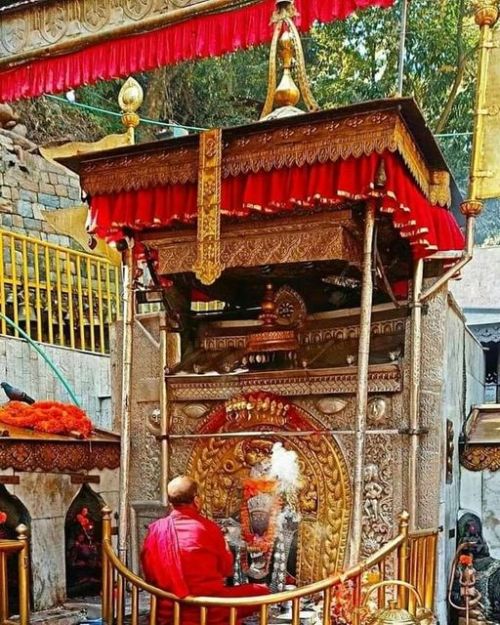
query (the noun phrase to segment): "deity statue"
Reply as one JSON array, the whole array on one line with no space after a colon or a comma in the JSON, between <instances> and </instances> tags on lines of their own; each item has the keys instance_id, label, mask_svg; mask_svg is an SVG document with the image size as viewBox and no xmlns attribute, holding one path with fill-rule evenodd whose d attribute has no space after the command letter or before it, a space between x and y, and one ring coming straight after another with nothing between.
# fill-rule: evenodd
<instances>
[{"instance_id":1,"label":"deity statue","mask_svg":"<svg viewBox=\"0 0 500 625\"><path fill-rule=\"evenodd\" d=\"M485 621L500 623L500 561L491 557L488 546L483 536L482 525L481 521L477 515L470 513L465 513L458 522L458 554L471 556L472 565L475 571L475 587L479 599L477 607ZM455 605L462 605L458 570L450 590L450 597Z\"/></svg>"},{"instance_id":2,"label":"deity statue","mask_svg":"<svg viewBox=\"0 0 500 625\"><path fill-rule=\"evenodd\" d=\"M240 523L233 519L222 519L220 523L236 556L235 582L258 581L268 583L273 590L283 590L286 583L290 581L289 568L295 572L295 566L289 567L289 559L296 556L296 545L299 517L297 512L298 502L297 491L301 484L298 478L297 458L295 452L286 451L281 444L277 442L271 450L267 444L265 450L258 445L253 447L247 446L241 451L246 465L250 469L250 475L242 479L242 498L240 508Z\"/></svg>"},{"instance_id":3,"label":"deity statue","mask_svg":"<svg viewBox=\"0 0 500 625\"><path fill-rule=\"evenodd\" d=\"M383 489L379 482L379 470L377 465L373 464L370 464L365 467L364 474L364 509L367 519L377 520L379 517L379 503L383 493Z\"/></svg>"},{"instance_id":4,"label":"deity statue","mask_svg":"<svg viewBox=\"0 0 500 625\"><path fill-rule=\"evenodd\" d=\"M95 537L95 524L90 515L87 507L83 507L74 517L74 521L71 525L67 556L68 560L68 572L71 578L70 586L74 588L89 587L93 587L100 584L101 572L101 565L100 546Z\"/></svg>"},{"instance_id":5,"label":"deity statue","mask_svg":"<svg viewBox=\"0 0 500 625\"><path fill-rule=\"evenodd\" d=\"M4 511L0 510L0 540L6 540L9 538L9 534L6 525L7 519L7 515Z\"/></svg>"}]
</instances>

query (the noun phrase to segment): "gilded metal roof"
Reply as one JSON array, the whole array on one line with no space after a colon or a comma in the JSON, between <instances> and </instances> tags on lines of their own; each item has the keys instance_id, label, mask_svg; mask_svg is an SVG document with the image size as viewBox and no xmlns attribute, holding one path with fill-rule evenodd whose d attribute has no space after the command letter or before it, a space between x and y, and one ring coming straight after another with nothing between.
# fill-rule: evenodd
<instances>
[{"instance_id":1,"label":"gilded metal roof","mask_svg":"<svg viewBox=\"0 0 500 625\"><path fill-rule=\"evenodd\" d=\"M496 444L500 445L500 404L486 404L473 407L467 422L466 435L467 444L476 444L489 445Z\"/></svg>"}]
</instances>

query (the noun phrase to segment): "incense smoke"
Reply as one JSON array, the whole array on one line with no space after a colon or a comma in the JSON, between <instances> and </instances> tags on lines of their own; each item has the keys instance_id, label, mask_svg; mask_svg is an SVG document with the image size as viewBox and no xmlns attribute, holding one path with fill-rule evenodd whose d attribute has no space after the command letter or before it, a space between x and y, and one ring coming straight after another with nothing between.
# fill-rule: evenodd
<instances>
[{"instance_id":1,"label":"incense smoke","mask_svg":"<svg viewBox=\"0 0 500 625\"><path fill-rule=\"evenodd\" d=\"M269 472L269 476L278 480L282 489L284 492L297 490L299 486L299 471L298 458L296 452L292 450L286 450L280 441L273 445L271 459L271 464Z\"/></svg>"}]
</instances>

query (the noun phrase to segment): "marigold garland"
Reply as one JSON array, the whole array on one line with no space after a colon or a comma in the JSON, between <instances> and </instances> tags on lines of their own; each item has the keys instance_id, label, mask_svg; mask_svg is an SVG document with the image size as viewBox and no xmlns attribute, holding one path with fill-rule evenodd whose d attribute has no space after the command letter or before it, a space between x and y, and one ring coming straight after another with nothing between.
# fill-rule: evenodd
<instances>
[{"instance_id":1,"label":"marigold garland","mask_svg":"<svg viewBox=\"0 0 500 625\"><path fill-rule=\"evenodd\" d=\"M50 434L70 435L87 438L91 435L93 428L92 422L83 410L75 406L52 401L38 401L31 405L15 401L11 401L0 408L0 422L13 426Z\"/></svg>"}]
</instances>

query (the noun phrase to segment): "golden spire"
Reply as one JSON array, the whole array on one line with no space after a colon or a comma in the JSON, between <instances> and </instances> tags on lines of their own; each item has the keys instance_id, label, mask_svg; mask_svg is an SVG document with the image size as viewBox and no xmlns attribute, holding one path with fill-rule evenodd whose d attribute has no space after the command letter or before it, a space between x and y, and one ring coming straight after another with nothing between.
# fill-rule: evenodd
<instances>
[{"instance_id":1,"label":"golden spire","mask_svg":"<svg viewBox=\"0 0 500 625\"><path fill-rule=\"evenodd\" d=\"M122 123L126 128L131 144L135 143L135 128L140 124L140 118L136 111L142 106L144 96L142 87L134 78L129 77L122 87L119 93L118 100L119 105L122 112Z\"/></svg>"},{"instance_id":2,"label":"golden spire","mask_svg":"<svg viewBox=\"0 0 500 625\"><path fill-rule=\"evenodd\" d=\"M289 31L284 31L281 36L279 42L279 54L283 68L283 76L274 94L274 100L273 102L274 108L289 106L295 107L300 99L301 94L293 79L291 72L292 65L295 56L294 41Z\"/></svg>"},{"instance_id":3,"label":"golden spire","mask_svg":"<svg viewBox=\"0 0 500 625\"><path fill-rule=\"evenodd\" d=\"M307 76L303 50L299 33L292 18L297 15L293 0L277 0L275 12L272 19L275 25L270 52L268 88L266 100L261 116L261 120L270 115L275 108L282 109L291 109L291 114L301 112L294 108L302 97L308 110L313 111L319 108L312 94ZM284 74L277 88L277 59L279 55ZM295 83L291 69L295 70L298 86Z\"/></svg>"}]
</instances>

